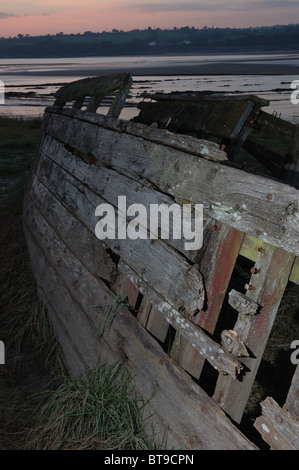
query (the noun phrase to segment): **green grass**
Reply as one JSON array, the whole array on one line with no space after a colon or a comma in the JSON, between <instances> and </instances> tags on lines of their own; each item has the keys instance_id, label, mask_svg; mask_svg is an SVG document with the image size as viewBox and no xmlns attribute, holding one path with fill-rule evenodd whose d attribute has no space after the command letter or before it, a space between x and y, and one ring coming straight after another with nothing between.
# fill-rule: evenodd
<instances>
[{"instance_id":1,"label":"green grass","mask_svg":"<svg viewBox=\"0 0 299 470\"><path fill-rule=\"evenodd\" d=\"M120 363L111 366L100 364L92 368L83 376L78 378L66 377L63 383L58 388L44 392L46 400L38 415L38 425L29 433L28 438L29 449L42 450L62 450L66 449L81 450L134 450L155 449L155 444L153 438L148 438L144 430L144 422L142 418L142 411L145 404L137 394L129 374L122 364Z\"/></svg>"}]
</instances>

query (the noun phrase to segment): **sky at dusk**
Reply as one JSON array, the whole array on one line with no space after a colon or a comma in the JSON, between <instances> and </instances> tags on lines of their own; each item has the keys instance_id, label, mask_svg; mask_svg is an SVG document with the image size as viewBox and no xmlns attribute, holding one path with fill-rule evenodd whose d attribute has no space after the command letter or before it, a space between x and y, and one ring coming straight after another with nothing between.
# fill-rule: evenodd
<instances>
[{"instance_id":1,"label":"sky at dusk","mask_svg":"<svg viewBox=\"0 0 299 470\"><path fill-rule=\"evenodd\" d=\"M194 2L185 0L127 0L1 0L0 11L0 36L4 37L15 36L20 33L33 35L55 34L59 32L70 33L82 33L86 31L100 32L115 29L127 31L135 28L144 29L148 27L165 29L169 28L187 26L199 28L204 26L213 27L244 27L282 24L299 23L299 0L206 0Z\"/></svg>"}]
</instances>

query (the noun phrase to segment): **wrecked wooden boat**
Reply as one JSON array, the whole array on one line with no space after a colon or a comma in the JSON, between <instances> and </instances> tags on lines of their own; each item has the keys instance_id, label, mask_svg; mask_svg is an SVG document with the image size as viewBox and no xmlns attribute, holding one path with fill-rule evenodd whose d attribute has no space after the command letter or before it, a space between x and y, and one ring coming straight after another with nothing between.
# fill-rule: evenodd
<instances>
[{"instance_id":1,"label":"wrecked wooden boat","mask_svg":"<svg viewBox=\"0 0 299 470\"><path fill-rule=\"evenodd\" d=\"M66 363L72 374L79 374L98 361L110 363L121 361L130 372L139 391L149 402L145 410L162 439L167 428L167 447L171 449L260 449L244 425L244 414L280 304L288 283L299 284L298 135L297 127L265 112L267 102L255 96L232 96L202 93L145 95L138 115L129 122L119 118L132 83L129 73L118 76L80 80L60 89L56 95L56 102L45 110L39 156L24 200L24 229L40 296L45 304L63 351ZM152 204L167 207L200 204L203 208L203 243L199 249L186 249L182 238L157 236L140 238L116 237L99 238L96 234L98 205L112 206L120 218L119 196L124 197L127 205L140 204L147 208ZM299 409L298 405L299 369L295 364L285 403L278 403L270 396L261 403L261 413L253 425L271 449L299 449ZM249 267L238 289L232 287L232 275L239 259L245 259ZM114 94L108 115L99 114L103 95ZM251 137L263 134L270 137L265 140ZM250 164L250 158L259 163L258 169ZM278 137L282 143L281 149L275 142Z\"/></svg>"}]
</instances>

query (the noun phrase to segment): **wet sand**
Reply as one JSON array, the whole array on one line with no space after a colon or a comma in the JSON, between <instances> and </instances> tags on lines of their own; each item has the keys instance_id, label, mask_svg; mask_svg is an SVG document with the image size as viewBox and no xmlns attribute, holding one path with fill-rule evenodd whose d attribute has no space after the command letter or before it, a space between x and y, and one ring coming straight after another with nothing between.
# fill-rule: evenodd
<instances>
[{"instance_id":1,"label":"wet sand","mask_svg":"<svg viewBox=\"0 0 299 470\"><path fill-rule=\"evenodd\" d=\"M169 56L155 55L147 56L70 58L64 59L44 59L8 61L0 60L0 68L3 74L2 79L5 83L7 100L6 106L0 109L0 114L12 114L33 116L42 114L45 107L52 105L54 92L62 85L82 78L107 75L124 72L128 72L133 76L134 86L126 107L136 108L144 91L153 92L164 92L196 90L244 94L255 94L269 100L272 104L268 111L278 113L291 122L299 122L299 106L295 106L290 102L291 91L290 84L295 80L299 80L299 53L285 54L278 51L274 54L257 54L221 56L217 55Z\"/></svg>"},{"instance_id":2,"label":"wet sand","mask_svg":"<svg viewBox=\"0 0 299 470\"><path fill-rule=\"evenodd\" d=\"M175 61L168 61L165 57L165 64L161 65L162 61L160 56L156 66L155 64L148 66L140 64L128 64L122 63L118 66L112 66L100 65L101 58L99 58L99 65L95 64L89 67L82 64L80 67L72 67L59 70L52 66L48 68L44 66L42 70L35 69L18 71L14 71L12 75L33 76L68 76L81 77L106 75L124 72L129 72L134 76L162 76L185 75L289 75L293 75L299 77L299 58L298 64L290 64L287 59L277 59L273 64L270 59L241 60L235 59L231 60L215 61L211 60L205 61L199 57L197 62L193 60L188 63L188 57L184 63L175 63ZM11 75L7 71L6 75Z\"/></svg>"}]
</instances>

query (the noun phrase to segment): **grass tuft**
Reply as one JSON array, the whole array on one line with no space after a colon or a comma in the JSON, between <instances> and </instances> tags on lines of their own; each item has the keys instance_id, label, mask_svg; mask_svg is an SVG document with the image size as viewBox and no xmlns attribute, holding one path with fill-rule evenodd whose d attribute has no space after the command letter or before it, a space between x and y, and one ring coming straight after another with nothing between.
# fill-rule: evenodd
<instances>
[{"instance_id":1,"label":"grass tuft","mask_svg":"<svg viewBox=\"0 0 299 470\"><path fill-rule=\"evenodd\" d=\"M39 413L36 427L29 432L26 447L31 450L115 450L132 450L155 449L154 439L146 436L144 429L144 422L142 418L144 403L137 394L132 384L131 378L128 372L120 362L111 366L100 364L93 367L81 377L66 377L64 382L56 389L42 392L46 400Z\"/></svg>"}]
</instances>

